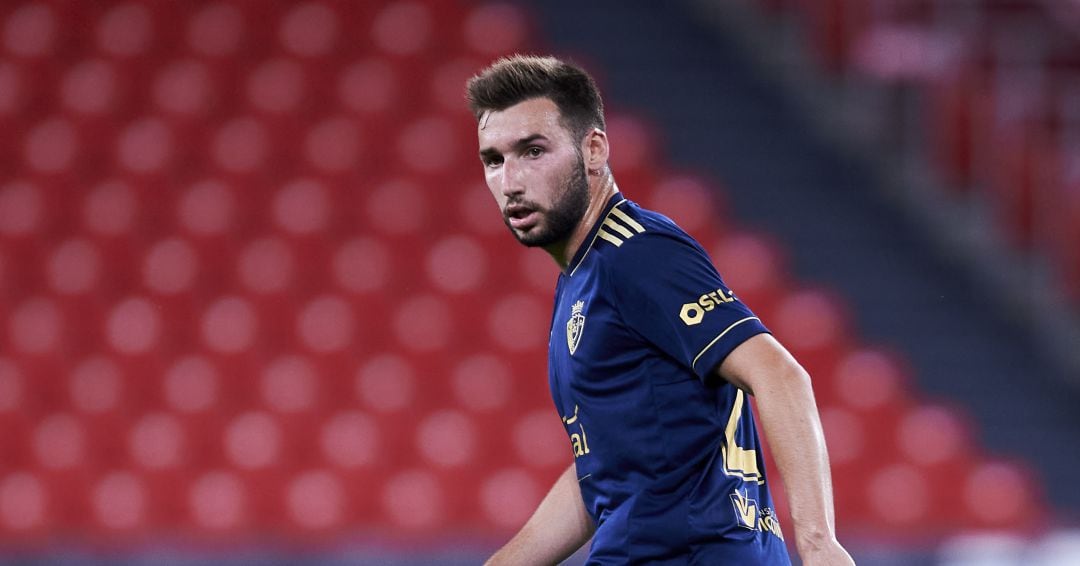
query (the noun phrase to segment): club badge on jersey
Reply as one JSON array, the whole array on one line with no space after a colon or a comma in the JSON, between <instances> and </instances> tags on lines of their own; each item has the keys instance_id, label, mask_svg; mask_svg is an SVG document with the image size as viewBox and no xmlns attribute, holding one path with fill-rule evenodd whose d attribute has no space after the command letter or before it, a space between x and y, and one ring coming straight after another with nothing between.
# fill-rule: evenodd
<instances>
[{"instance_id":1,"label":"club badge on jersey","mask_svg":"<svg viewBox=\"0 0 1080 566\"><path fill-rule=\"evenodd\" d=\"M575 353L580 342L585 321L585 317L582 313L584 306L584 302L579 300L571 306L572 311L570 319L566 322L566 335L568 348L571 355Z\"/></svg>"}]
</instances>

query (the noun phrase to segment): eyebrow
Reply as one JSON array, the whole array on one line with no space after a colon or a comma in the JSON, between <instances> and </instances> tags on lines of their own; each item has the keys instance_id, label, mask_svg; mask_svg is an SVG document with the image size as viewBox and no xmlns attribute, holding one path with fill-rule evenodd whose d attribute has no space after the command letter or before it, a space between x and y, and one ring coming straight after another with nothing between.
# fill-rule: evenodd
<instances>
[{"instance_id":1,"label":"eyebrow","mask_svg":"<svg viewBox=\"0 0 1080 566\"><path fill-rule=\"evenodd\" d=\"M512 144L511 149L515 151L519 151L530 145L536 141L541 140L547 141L549 139L545 136L537 133L538 134L532 134L516 141ZM498 151L491 146L480 151L479 154L481 158L496 155L500 155Z\"/></svg>"}]
</instances>

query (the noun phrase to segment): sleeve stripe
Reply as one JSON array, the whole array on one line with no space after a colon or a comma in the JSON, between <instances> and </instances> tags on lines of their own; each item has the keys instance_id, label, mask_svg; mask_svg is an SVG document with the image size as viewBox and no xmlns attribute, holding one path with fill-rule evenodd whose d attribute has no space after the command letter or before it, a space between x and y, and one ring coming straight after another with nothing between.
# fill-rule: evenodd
<instances>
[{"instance_id":1,"label":"sleeve stripe","mask_svg":"<svg viewBox=\"0 0 1080 566\"><path fill-rule=\"evenodd\" d=\"M637 233L641 233L645 231L644 227L627 214L616 207L611 210L611 214L613 215L636 231Z\"/></svg>"},{"instance_id":2,"label":"sleeve stripe","mask_svg":"<svg viewBox=\"0 0 1080 566\"><path fill-rule=\"evenodd\" d=\"M623 241L614 235L610 233L601 228L597 232L597 236L613 244L618 247L622 245Z\"/></svg>"},{"instance_id":3,"label":"sleeve stripe","mask_svg":"<svg viewBox=\"0 0 1080 566\"><path fill-rule=\"evenodd\" d=\"M609 217L603 221L603 225L613 230L619 234L624 238L630 238L633 234L630 230L617 223L613 219Z\"/></svg>"},{"instance_id":4,"label":"sleeve stripe","mask_svg":"<svg viewBox=\"0 0 1080 566\"><path fill-rule=\"evenodd\" d=\"M737 326L748 321L755 320L760 320L756 317L748 317L733 323L723 331L699 352L691 364L691 368L694 369L698 360L700 359L705 352L721 339L730 331Z\"/></svg>"}]
</instances>

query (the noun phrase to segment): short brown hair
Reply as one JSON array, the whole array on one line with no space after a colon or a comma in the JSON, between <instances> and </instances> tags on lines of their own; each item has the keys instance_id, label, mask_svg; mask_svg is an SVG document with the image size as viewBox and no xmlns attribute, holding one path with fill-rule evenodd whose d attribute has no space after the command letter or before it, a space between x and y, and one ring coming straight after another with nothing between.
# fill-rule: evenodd
<instances>
[{"instance_id":1,"label":"short brown hair","mask_svg":"<svg viewBox=\"0 0 1080 566\"><path fill-rule=\"evenodd\" d=\"M593 128L605 129L603 106L599 91L592 77L579 67L549 56L517 55L501 58L467 81L466 99L478 122L485 112L503 110L526 100L545 97L551 99L560 110L562 125L579 141Z\"/></svg>"}]
</instances>

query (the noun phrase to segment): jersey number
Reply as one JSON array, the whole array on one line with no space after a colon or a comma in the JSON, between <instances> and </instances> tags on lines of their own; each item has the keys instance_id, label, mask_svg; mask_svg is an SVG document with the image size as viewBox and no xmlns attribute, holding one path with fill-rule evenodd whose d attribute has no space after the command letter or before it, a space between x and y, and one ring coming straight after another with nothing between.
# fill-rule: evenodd
<instances>
[{"instance_id":1,"label":"jersey number","mask_svg":"<svg viewBox=\"0 0 1080 566\"><path fill-rule=\"evenodd\" d=\"M759 470L756 450L744 448L738 445L735 436L743 411L745 403L744 391L737 389L730 416L725 429L725 439L722 451L724 466L724 470L727 475L741 478L746 481L752 481L760 484L764 484L764 478Z\"/></svg>"}]
</instances>

